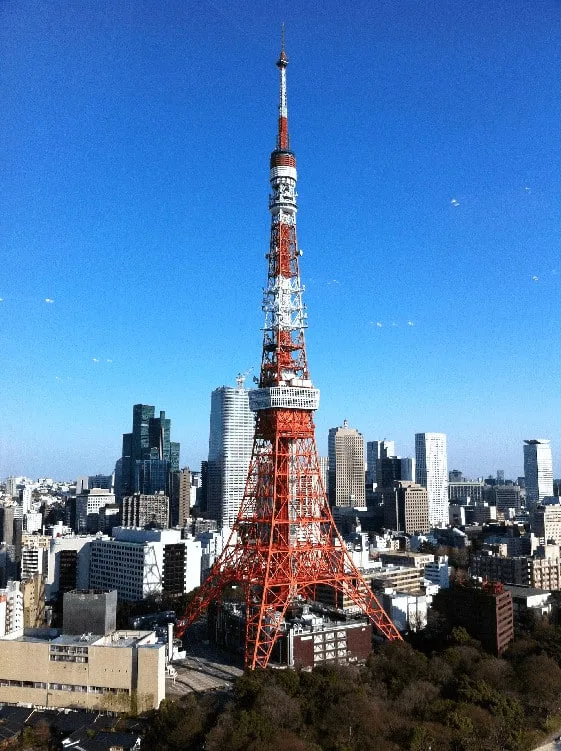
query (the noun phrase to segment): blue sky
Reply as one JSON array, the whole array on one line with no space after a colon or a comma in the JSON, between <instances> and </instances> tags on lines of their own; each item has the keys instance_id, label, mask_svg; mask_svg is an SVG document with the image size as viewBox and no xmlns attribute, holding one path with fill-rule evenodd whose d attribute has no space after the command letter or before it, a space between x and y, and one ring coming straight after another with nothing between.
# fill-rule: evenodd
<instances>
[{"instance_id":1,"label":"blue sky","mask_svg":"<svg viewBox=\"0 0 561 751\"><path fill-rule=\"evenodd\" d=\"M269 238L268 158L275 141L280 25L285 20L291 143L298 159L298 231L309 316L308 355L312 376L322 395L316 421L319 450L326 454L327 430L346 419L368 439L393 439L402 456L413 453L415 431L446 431L450 466L476 477L504 468L508 477L522 474L522 439L551 438L555 473L561 445L559 372L561 259L559 249L560 210L561 4L558 0L425 0L296 2L107 0L52 1L4 0L0 6L0 92L3 106L0 238L0 476L19 474L72 478L81 473L110 472L120 452L122 433L131 429L133 403L154 404L172 418L172 436L182 444L182 462L197 468L207 452L210 391L261 362L261 303Z\"/></svg>"}]
</instances>

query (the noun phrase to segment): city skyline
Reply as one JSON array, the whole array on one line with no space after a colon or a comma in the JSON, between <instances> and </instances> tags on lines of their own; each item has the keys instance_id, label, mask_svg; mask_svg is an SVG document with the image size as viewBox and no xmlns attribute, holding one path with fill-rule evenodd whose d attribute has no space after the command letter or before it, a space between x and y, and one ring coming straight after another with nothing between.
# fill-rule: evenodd
<instances>
[{"instance_id":1,"label":"city skyline","mask_svg":"<svg viewBox=\"0 0 561 751\"><path fill-rule=\"evenodd\" d=\"M551 439L554 473L561 434L553 418L561 405L554 358L561 314L556 306L559 171L555 128L561 105L550 98L558 77L559 7L550 2L532 10L524 2L472 3L469 12L456 6L412 8L403 0L377 10L362 2L345 8L331 1L315 11L290 2L258 9L243 1L232 10L207 1L186 9L182 3L129 5L119 1L65 12L33 2L4 3L2 37L6 167L1 178L6 207L0 227L4 248L0 311L5 366L1 378L0 475L56 476L62 479L113 469L133 403L161 404L174 419L174 434L182 445L181 464L197 469L208 452L209 395L218 385L234 385L236 374L259 366L263 253L267 252L266 159L274 143L275 124L269 105L276 83L271 66L279 45L269 32L286 19L291 73L290 108L299 169L302 275L311 328L307 340L312 378L323 395L316 419L319 453L326 455L328 429L346 419L369 440L393 439L401 456L414 456L414 433L437 430L447 434L449 467L482 477L503 468L507 477L523 475L523 440L536 435Z\"/></svg>"}]
</instances>

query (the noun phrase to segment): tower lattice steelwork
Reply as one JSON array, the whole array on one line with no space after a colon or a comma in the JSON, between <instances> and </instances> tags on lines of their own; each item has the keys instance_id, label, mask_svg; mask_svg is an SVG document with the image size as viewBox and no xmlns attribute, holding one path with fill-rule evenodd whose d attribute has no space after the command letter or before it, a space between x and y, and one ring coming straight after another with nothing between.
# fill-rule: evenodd
<instances>
[{"instance_id":1,"label":"tower lattice steelwork","mask_svg":"<svg viewBox=\"0 0 561 751\"><path fill-rule=\"evenodd\" d=\"M270 160L270 180L272 189L269 204L272 220L267 283L262 299L265 316L262 361L258 388L250 393L250 405L256 416L254 444L244 495L238 516L227 544L195 598L177 625L176 633L179 637L211 602L218 601L226 585L237 584L243 588L246 612L245 665L250 668L267 667L274 643L281 634L285 614L290 603L315 599L316 586L325 584L349 599L366 614L380 633L390 640L401 639L400 634L356 568L334 523L322 481L315 441L313 415L319 404L319 391L314 388L308 372L304 335L306 311L303 303L298 261L300 254L296 233L296 160L289 143L286 89L286 70L288 62L283 46L277 65L280 71L280 95L277 142Z\"/></svg>"}]
</instances>

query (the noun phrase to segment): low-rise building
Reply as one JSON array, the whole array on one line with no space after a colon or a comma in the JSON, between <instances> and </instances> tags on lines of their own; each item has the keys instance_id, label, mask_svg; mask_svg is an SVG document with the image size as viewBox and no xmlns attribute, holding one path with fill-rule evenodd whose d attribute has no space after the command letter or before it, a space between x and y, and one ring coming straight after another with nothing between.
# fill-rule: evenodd
<instances>
[{"instance_id":1,"label":"low-rise building","mask_svg":"<svg viewBox=\"0 0 561 751\"><path fill-rule=\"evenodd\" d=\"M400 592L388 587L387 589L379 595L382 606L396 627L400 632L404 632L421 630L426 628L428 608L430 604L431 597L423 593Z\"/></svg>"},{"instance_id":2,"label":"low-rise building","mask_svg":"<svg viewBox=\"0 0 561 751\"><path fill-rule=\"evenodd\" d=\"M519 618L529 612L532 612L539 616L549 616L552 610L551 597L551 592L536 588L513 585L505 585L505 589L511 593L513 604L513 610L515 619Z\"/></svg>"},{"instance_id":3,"label":"low-rise building","mask_svg":"<svg viewBox=\"0 0 561 751\"><path fill-rule=\"evenodd\" d=\"M138 713L157 708L165 695L165 645L157 643L154 632L119 631L106 635L86 633L81 635L59 635L51 629L39 629L29 634L0 638L0 702L8 704L26 704L41 707L56 707L83 708L91 710Z\"/></svg>"},{"instance_id":4,"label":"low-rise building","mask_svg":"<svg viewBox=\"0 0 561 751\"><path fill-rule=\"evenodd\" d=\"M432 561L427 562L424 567L424 579L441 588L449 588L450 582L448 556L434 556Z\"/></svg>"}]
</instances>

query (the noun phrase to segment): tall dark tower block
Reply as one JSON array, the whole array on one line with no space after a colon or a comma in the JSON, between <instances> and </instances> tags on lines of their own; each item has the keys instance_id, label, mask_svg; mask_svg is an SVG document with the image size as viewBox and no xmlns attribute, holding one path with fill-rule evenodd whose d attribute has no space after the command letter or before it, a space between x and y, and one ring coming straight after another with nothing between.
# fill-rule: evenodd
<instances>
[{"instance_id":1,"label":"tall dark tower block","mask_svg":"<svg viewBox=\"0 0 561 751\"><path fill-rule=\"evenodd\" d=\"M179 636L211 602L217 600L228 584L239 584L244 594L246 620L245 663L248 668L266 667L276 640L280 637L287 609L293 603L315 600L316 587L329 586L360 607L382 634L389 639L401 639L399 633L357 570L336 528L326 497L315 443L313 415L319 404L319 391L313 387L308 370L304 337L306 322L298 264L300 254L296 234L296 160L289 144L286 91L286 70L288 61L283 48L277 64L280 71L280 97L277 143L270 160L271 195L268 203L272 218L267 281L263 299L265 318L262 361L258 388L250 393L250 406L256 415L255 437L246 487L239 513L227 545L189 608L177 625Z\"/></svg>"},{"instance_id":2,"label":"tall dark tower block","mask_svg":"<svg viewBox=\"0 0 561 751\"><path fill-rule=\"evenodd\" d=\"M155 407L150 405L136 404L133 408L133 429L131 433L123 434L123 442L122 457L119 464L120 480L118 491L119 498L138 492L151 493L162 491L169 492L169 473L179 470L180 443L170 441L171 420L165 417L165 412L160 410L159 417L155 417Z\"/></svg>"}]
</instances>

